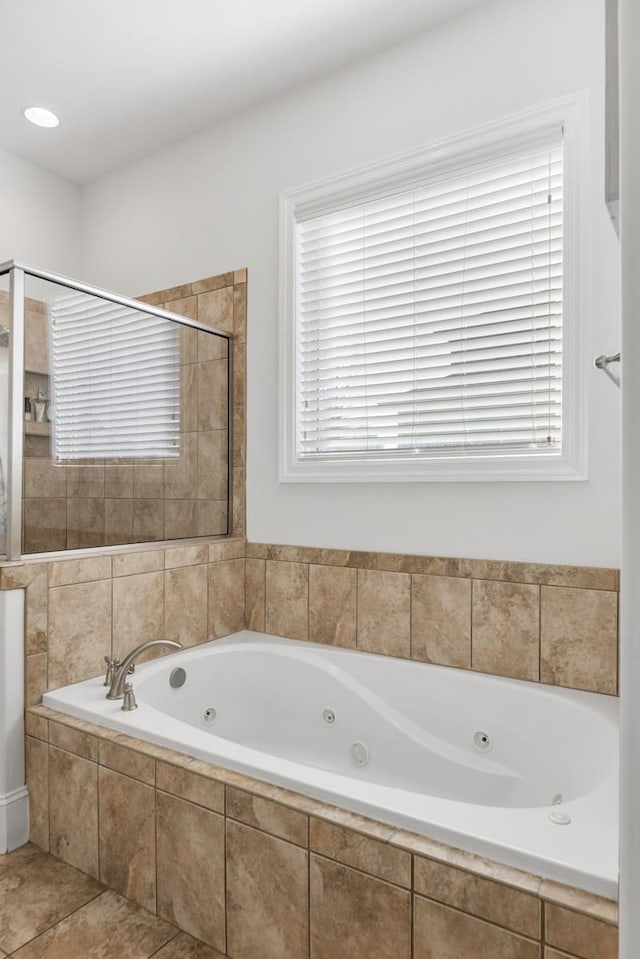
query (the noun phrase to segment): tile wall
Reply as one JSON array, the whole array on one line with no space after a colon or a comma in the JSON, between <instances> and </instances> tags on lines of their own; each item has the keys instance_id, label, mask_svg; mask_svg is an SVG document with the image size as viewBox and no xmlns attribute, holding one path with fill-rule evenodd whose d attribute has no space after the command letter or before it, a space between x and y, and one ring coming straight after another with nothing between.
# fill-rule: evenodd
<instances>
[{"instance_id":1,"label":"tile wall","mask_svg":"<svg viewBox=\"0 0 640 959\"><path fill-rule=\"evenodd\" d=\"M133 549L90 557L0 565L0 589L26 589L26 704L39 703L43 691L99 675L104 669L104 656L124 656L131 648L149 640L164 638L175 639L188 647L244 628L244 540L239 538L154 549Z\"/></svg>"},{"instance_id":2,"label":"tile wall","mask_svg":"<svg viewBox=\"0 0 640 959\"><path fill-rule=\"evenodd\" d=\"M615 959L617 953L616 904L313 800L37 706L27 713L27 754L32 805L32 841L232 959L487 959Z\"/></svg>"},{"instance_id":3,"label":"tile wall","mask_svg":"<svg viewBox=\"0 0 640 959\"><path fill-rule=\"evenodd\" d=\"M246 562L246 628L292 638L340 646L522 679L610 694L618 693L618 571L607 569L329 550L247 543Z\"/></svg>"}]
</instances>

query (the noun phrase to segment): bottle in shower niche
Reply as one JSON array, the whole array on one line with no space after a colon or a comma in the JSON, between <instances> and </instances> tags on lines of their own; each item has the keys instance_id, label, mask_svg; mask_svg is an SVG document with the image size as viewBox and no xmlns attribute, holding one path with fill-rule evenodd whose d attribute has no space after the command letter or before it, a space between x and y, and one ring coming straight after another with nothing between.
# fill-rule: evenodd
<instances>
[{"instance_id":1,"label":"bottle in shower niche","mask_svg":"<svg viewBox=\"0 0 640 959\"><path fill-rule=\"evenodd\" d=\"M34 409L34 417L36 422L44 422L44 419L47 402L47 397L43 389L39 387L37 394L37 396L33 403Z\"/></svg>"},{"instance_id":2,"label":"bottle in shower niche","mask_svg":"<svg viewBox=\"0 0 640 959\"><path fill-rule=\"evenodd\" d=\"M27 395L24 400L24 421L28 422L33 420L32 404L30 399Z\"/></svg>"}]
</instances>

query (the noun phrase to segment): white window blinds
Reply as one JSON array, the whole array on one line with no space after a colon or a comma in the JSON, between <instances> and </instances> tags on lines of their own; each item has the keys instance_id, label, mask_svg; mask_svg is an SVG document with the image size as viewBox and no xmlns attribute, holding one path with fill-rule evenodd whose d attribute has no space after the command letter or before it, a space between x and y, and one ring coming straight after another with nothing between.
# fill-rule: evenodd
<instances>
[{"instance_id":1,"label":"white window blinds","mask_svg":"<svg viewBox=\"0 0 640 959\"><path fill-rule=\"evenodd\" d=\"M431 182L322 215L299 220L296 225L296 453L299 459L341 456L392 456L401 451L426 455L483 455L489 453L560 453L562 444L562 133L560 125L527 148L516 150L462 173L452 172Z\"/></svg>"},{"instance_id":2,"label":"white window blinds","mask_svg":"<svg viewBox=\"0 0 640 959\"><path fill-rule=\"evenodd\" d=\"M82 293L71 293L56 298L48 306L50 332L54 412L53 423L54 453L56 461L101 458L173 457L179 455L180 405L180 352L179 327L177 323Z\"/></svg>"}]
</instances>

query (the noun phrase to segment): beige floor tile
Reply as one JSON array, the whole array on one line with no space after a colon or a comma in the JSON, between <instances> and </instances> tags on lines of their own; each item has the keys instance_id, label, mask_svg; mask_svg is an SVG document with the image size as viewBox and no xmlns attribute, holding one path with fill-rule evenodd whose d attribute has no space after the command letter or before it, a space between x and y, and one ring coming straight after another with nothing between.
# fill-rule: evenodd
<instances>
[{"instance_id":1,"label":"beige floor tile","mask_svg":"<svg viewBox=\"0 0 640 959\"><path fill-rule=\"evenodd\" d=\"M175 928L111 891L107 891L15 952L16 959L148 959L177 934Z\"/></svg>"},{"instance_id":2,"label":"beige floor tile","mask_svg":"<svg viewBox=\"0 0 640 959\"><path fill-rule=\"evenodd\" d=\"M223 955L216 950L193 938L185 933L181 933L154 955L153 959L226 959Z\"/></svg>"},{"instance_id":3,"label":"beige floor tile","mask_svg":"<svg viewBox=\"0 0 640 959\"><path fill-rule=\"evenodd\" d=\"M97 882L86 875L31 846L27 846L2 858L0 869L0 946L6 953L11 953L101 893L102 888Z\"/></svg>"}]
</instances>

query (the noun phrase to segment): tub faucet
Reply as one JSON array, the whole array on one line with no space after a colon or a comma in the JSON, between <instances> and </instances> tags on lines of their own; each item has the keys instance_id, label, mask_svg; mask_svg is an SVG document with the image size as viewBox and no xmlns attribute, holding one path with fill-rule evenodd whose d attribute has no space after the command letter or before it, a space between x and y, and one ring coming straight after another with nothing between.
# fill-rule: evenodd
<instances>
[{"instance_id":1,"label":"tub faucet","mask_svg":"<svg viewBox=\"0 0 640 959\"><path fill-rule=\"evenodd\" d=\"M137 647L126 656L120 665L115 668L109 691L105 698L112 700L123 699L125 690L125 682L129 669L135 661L142 653L151 648L160 647L165 647L179 649L183 648L181 643L168 640L158 640L145 643Z\"/></svg>"}]
</instances>

